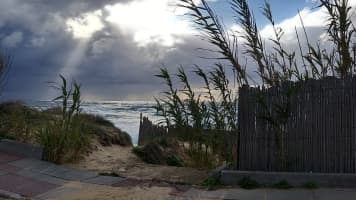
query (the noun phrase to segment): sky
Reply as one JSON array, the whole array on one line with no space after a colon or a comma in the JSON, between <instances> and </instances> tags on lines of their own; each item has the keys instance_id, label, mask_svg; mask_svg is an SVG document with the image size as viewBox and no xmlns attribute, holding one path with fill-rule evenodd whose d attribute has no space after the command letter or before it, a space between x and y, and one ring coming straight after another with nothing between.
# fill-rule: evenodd
<instances>
[{"instance_id":1,"label":"sky","mask_svg":"<svg viewBox=\"0 0 356 200\"><path fill-rule=\"evenodd\" d=\"M208 56L213 56L206 52L199 51L198 48L211 47L199 37L199 32L184 14L188 11L176 7L177 0L63 0L59 1L37 0L0 0L0 47L13 56L13 64L10 71L4 93L0 98L15 100L49 100L56 96L57 91L53 90L48 82L60 82L59 74L82 84L82 92L85 100L91 101L100 100L151 100L153 96L157 96L162 88L161 81L153 76L163 64L173 71L181 64L188 69L197 63L207 69L213 65L214 61L200 58ZM301 11L308 34L317 40L323 40L322 34L325 27L325 13L320 9L315 8L315 3L311 0L270 0L272 8L278 26L284 29L285 34L283 39L284 45L292 50L297 48L294 27L301 28L297 11ZM227 0L208 0L209 4L224 21L224 23L229 29L234 30L234 17ZM256 17L262 38L267 39L272 36L271 28L261 14L261 7L264 0L249 0L248 2ZM356 1L351 1L355 8Z\"/></svg>"}]
</instances>

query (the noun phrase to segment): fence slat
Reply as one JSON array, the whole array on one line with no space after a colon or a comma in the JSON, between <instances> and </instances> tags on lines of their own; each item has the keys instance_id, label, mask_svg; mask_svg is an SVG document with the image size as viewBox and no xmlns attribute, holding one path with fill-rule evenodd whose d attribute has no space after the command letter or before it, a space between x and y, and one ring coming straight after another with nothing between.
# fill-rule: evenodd
<instances>
[{"instance_id":1,"label":"fence slat","mask_svg":"<svg viewBox=\"0 0 356 200\"><path fill-rule=\"evenodd\" d=\"M356 136L356 77L346 77L342 79L328 77L321 80L310 80L294 83L285 83L278 87L266 88L251 88L245 87L240 90L239 111L239 145L238 168L244 170L287 171L306 171L336 173L356 173ZM257 101L257 95L263 99L266 107ZM291 94L286 92L294 89ZM271 120L265 120L268 116ZM285 158L281 157L285 152ZM286 165L282 167L284 161Z\"/></svg>"}]
</instances>

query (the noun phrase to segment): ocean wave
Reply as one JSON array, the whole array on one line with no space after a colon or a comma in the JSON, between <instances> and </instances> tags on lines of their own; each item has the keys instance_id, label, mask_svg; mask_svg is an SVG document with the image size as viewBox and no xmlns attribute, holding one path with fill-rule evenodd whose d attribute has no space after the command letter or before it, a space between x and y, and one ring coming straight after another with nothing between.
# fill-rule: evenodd
<instances>
[{"instance_id":1,"label":"ocean wave","mask_svg":"<svg viewBox=\"0 0 356 200\"><path fill-rule=\"evenodd\" d=\"M132 138L133 143L137 144L138 140L139 124L139 120L141 112L145 116L149 117L153 121L159 121L160 117L156 113L154 106L154 102L144 101L105 101L103 102L84 102L82 105L82 111L89 114L99 115L112 122L115 126L128 133ZM43 110L51 108L60 106L59 102L47 101L30 101L25 103L26 104L37 109Z\"/></svg>"}]
</instances>

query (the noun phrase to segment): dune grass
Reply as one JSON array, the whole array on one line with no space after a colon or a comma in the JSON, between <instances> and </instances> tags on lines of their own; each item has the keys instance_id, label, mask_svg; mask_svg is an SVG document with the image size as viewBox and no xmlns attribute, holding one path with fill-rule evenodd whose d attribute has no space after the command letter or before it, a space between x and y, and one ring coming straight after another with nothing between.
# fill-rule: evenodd
<instances>
[{"instance_id":1,"label":"dune grass","mask_svg":"<svg viewBox=\"0 0 356 200\"><path fill-rule=\"evenodd\" d=\"M45 159L56 163L69 162L78 159L87 152L91 150L91 144L94 139L105 146L115 144L125 146L131 146L132 142L130 136L126 133L117 128L109 121L100 116L95 116L81 112L80 87L78 84L68 85L64 77L62 77L61 94L57 100L61 103L60 107L48 109L43 111L29 107L21 102L5 102L0 104L0 138L6 138L36 145L40 145L44 147L45 151Z\"/></svg>"},{"instance_id":2,"label":"dune grass","mask_svg":"<svg viewBox=\"0 0 356 200\"><path fill-rule=\"evenodd\" d=\"M7 81L7 76L10 69L12 63L12 59L11 55L7 53L4 51L0 51L0 98L5 86L5 85Z\"/></svg>"},{"instance_id":3,"label":"dune grass","mask_svg":"<svg viewBox=\"0 0 356 200\"><path fill-rule=\"evenodd\" d=\"M75 82L68 87L66 79L60 75L62 82L61 86L57 88L61 91L61 95L53 100L60 100L62 104L61 111L61 117L48 121L46 125L40 130L38 136L40 144L44 147L45 153L45 159L52 162L59 163L78 159L81 154L90 148L90 136L86 127L79 115L81 111L81 96L80 85Z\"/></svg>"}]
</instances>

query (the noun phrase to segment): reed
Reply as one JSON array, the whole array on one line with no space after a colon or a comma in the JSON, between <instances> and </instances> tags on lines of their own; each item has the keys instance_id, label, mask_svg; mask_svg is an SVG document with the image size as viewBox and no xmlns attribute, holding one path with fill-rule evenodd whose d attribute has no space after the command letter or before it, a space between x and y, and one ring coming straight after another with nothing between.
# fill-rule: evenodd
<instances>
[{"instance_id":1,"label":"reed","mask_svg":"<svg viewBox=\"0 0 356 200\"><path fill-rule=\"evenodd\" d=\"M44 148L47 160L59 163L76 159L84 151L88 149L90 145L88 129L80 116L81 96L81 91L80 93L81 86L74 81L69 87L66 79L60 75L62 82L60 86L55 86L62 94L53 100L60 100L62 104L61 111L61 117L50 121L39 131L39 140Z\"/></svg>"},{"instance_id":2,"label":"reed","mask_svg":"<svg viewBox=\"0 0 356 200\"><path fill-rule=\"evenodd\" d=\"M302 44L300 40L300 36L296 28L296 35L299 45L299 51L293 50L288 50L283 44L284 30L276 25L270 4L267 0L262 7L262 13L270 23L273 28L274 33L274 37L269 39L271 46L271 50L267 51L267 42L261 36L254 15L250 8L247 0L229 0L236 24L243 28L242 32L227 31L220 19L205 0L199 5L196 1L190 0L181 0L179 5L192 11L188 14L202 34L202 37L215 46L215 48L219 50L207 49L209 51L213 51L219 54L218 58L226 60L237 71L236 76L237 82L239 86L250 83L259 83L268 86L278 85L285 81L289 81L304 80L310 78L319 79L328 76L345 77L343 76L352 75L356 72L355 67L356 48L354 44L355 28L351 21L352 11L350 6L348 0L319 0L319 7L326 8L328 15L328 26L326 32L332 45L330 49L322 48L319 41L314 44L310 41L302 19L303 28L304 34L307 39L306 44ZM257 77L252 74L247 74L247 70L238 58L238 52L240 47L244 48L244 53L253 63L249 67L251 71L257 71ZM238 45L236 38L242 38L244 42ZM304 52L302 47L307 45L307 52ZM257 65L257 70L253 68Z\"/></svg>"},{"instance_id":3,"label":"reed","mask_svg":"<svg viewBox=\"0 0 356 200\"><path fill-rule=\"evenodd\" d=\"M194 90L183 67L178 68L178 72L172 76L167 69L163 67L157 77L161 78L166 85L166 90L161 93L163 94L160 98L156 98L157 103L156 107L159 115L164 117L167 127L172 130L179 132L178 139L189 143L188 148L189 154L194 160L208 164L215 152L226 159L231 159L231 148L227 154L224 148L224 137L218 137L214 131L223 132L237 131L237 96L233 93L223 65L217 64L212 71L206 72L197 66L193 73L201 77L205 84L203 91L198 92ZM178 81L173 83L173 79ZM209 132L211 134L203 134Z\"/></svg>"},{"instance_id":4,"label":"reed","mask_svg":"<svg viewBox=\"0 0 356 200\"><path fill-rule=\"evenodd\" d=\"M308 34L301 16L302 29L306 39L306 44L302 43L298 29L294 28L299 48L298 50L289 50L283 43L284 30L276 24L273 16L272 7L267 0L262 7L262 12L273 28L274 36L266 40L261 37L260 31L257 26L256 20L247 0L229 0L236 24L242 28L242 32L227 30L222 21L205 0L198 1L190 0L180 0L178 6L186 8L190 11L188 15L201 33L202 38L214 46L210 49L202 49L210 52L214 52L218 55L213 69L205 73L198 65L193 72L202 79L204 92L200 93L194 92L182 67L178 68L177 78L179 83L174 83L167 69L163 67L157 77L162 78L168 89L162 92L163 96L156 98L158 114L163 116L168 127L182 128L198 134L205 130L220 130L237 132L238 128L237 119L237 107L238 93L236 89L244 85L255 84L261 84L266 87L278 86L289 81L300 81L312 78L319 79L329 76L342 77L356 75L356 46L354 40L356 30L351 20L352 15L348 0L319 0L319 7L326 9L328 14L328 28L325 30L332 48L323 48L319 40L314 44L309 39ZM272 117L267 114L264 118L274 123L281 142L284 137L284 126L288 118L289 106L287 102L286 105L275 106L278 116ZM198 147L202 143L215 146L200 134L201 137L192 137L191 143L198 143ZM244 50L242 53L252 62L249 66L244 65L239 58L239 51L242 46ZM231 67L234 83L233 87L226 71L227 66ZM290 98L295 88L289 88L285 93L285 98ZM284 151L283 144L281 143L281 156L283 163ZM256 71L257 75L247 73L247 71ZM239 44L237 38L241 38L244 42ZM302 50L305 45L308 51ZM263 106L263 99L259 100Z\"/></svg>"},{"instance_id":5,"label":"reed","mask_svg":"<svg viewBox=\"0 0 356 200\"><path fill-rule=\"evenodd\" d=\"M11 55L3 51L0 51L0 97L5 87L6 82L7 80L7 76L9 72L10 68L12 64L12 59Z\"/></svg>"}]
</instances>

